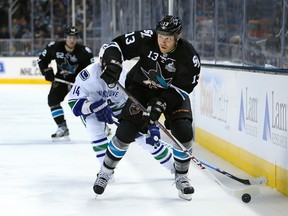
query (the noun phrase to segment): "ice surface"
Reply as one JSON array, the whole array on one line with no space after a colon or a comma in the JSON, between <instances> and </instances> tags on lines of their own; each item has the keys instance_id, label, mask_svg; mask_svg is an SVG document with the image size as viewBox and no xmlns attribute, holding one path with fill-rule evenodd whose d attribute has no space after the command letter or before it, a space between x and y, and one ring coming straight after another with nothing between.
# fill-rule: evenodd
<instances>
[{"instance_id":1,"label":"ice surface","mask_svg":"<svg viewBox=\"0 0 288 216\"><path fill-rule=\"evenodd\" d=\"M80 120L72 115L66 100L63 104L70 132L71 142L51 143L50 135L55 132L56 128L47 105L48 85L0 85L0 113L0 216L7 216L88 216L92 215L119 216L173 216L177 215L212 216L219 215L232 216L269 216L273 215L282 216L288 216L288 198L266 186L260 186L261 194L253 198L247 205L240 200L227 194L214 182L205 175L202 171L192 164L189 176L195 189L195 193L191 202L179 199L173 181L173 176L153 159L150 154L135 144L131 145L126 155L115 171L115 183L109 184L104 194L96 198L92 188L99 166L90 144L89 137ZM241 178L249 178L250 176L215 156L198 145L195 145L193 154ZM236 184L223 176L219 176L228 184Z\"/></svg>"}]
</instances>

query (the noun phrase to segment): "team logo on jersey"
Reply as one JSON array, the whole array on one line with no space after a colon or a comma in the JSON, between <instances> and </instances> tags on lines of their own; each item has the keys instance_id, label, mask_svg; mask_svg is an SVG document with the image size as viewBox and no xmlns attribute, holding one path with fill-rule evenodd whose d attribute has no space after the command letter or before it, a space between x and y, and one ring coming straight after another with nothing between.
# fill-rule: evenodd
<instances>
[{"instance_id":1,"label":"team logo on jersey","mask_svg":"<svg viewBox=\"0 0 288 216\"><path fill-rule=\"evenodd\" d=\"M129 108L129 111L130 115L135 115L139 114L141 110L140 109L140 108L133 103L132 103Z\"/></svg>"},{"instance_id":2,"label":"team logo on jersey","mask_svg":"<svg viewBox=\"0 0 288 216\"><path fill-rule=\"evenodd\" d=\"M81 80L85 81L86 80L90 77L90 75L87 69L82 70L79 74L79 78L80 76Z\"/></svg>"},{"instance_id":3,"label":"team logo on jersey","mask_svg":"<svg viewBox=\"0 0 288 216\"><path fill-rule=\"evenodd\" d=\"M75 56L77 55L73 55L69 52L68 51L65 55L65 56L67 59L68 60L69 58L69 61L74 63L78 61L77 57Z\"/></svg>"},{"instance_id":4,"label":"team logo on jersey","mask_svg":"<svg viewBox=\"0 0 288 216\"><path fill-rule=\"evenodd\" d=\"M61 69L62 71L60 73L65 75L74 74L78 66L78 64L74 65L71 65L67 59L65 58L64 57L64 62L62 64L58 65Z\"/></svg>"},{"instance_id":5,"label":"team logo on jersey","mask_svg":"<svg viewBox=\"0 0 288 216\"><path fill-rule=\"evenodd\" d=\"M158 62L156 62L156 69L151 69L148 71L144 70L141 66L141 69L143 73L147 78L149 80L143 80L143 82L145 85L149 85L149 88L166 88L166 87L172 80L172 78L164 78L162 74L161 68Z\"/></svg>"},{"instance_id":6,"label":"team logo on jersey","mask_svg":"<svg viewBox=\"0 0 288 216\"><path fill-rule=\"evenodd\" d=\"M170 72L176 72L176 68L175 67L174 62L170 62L172 63L167 64L165 67L166 70Z\"/></svg>"}]
</instances>

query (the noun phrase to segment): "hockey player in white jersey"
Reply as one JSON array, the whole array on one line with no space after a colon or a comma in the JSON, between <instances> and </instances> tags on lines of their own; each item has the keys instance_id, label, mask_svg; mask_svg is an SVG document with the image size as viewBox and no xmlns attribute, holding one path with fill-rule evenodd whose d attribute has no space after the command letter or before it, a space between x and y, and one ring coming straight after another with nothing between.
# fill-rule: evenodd
<instances>
[{"instance_id":1,"label":"hockey player in white jersey","mask_svg":"<svg viewBox=\"0 0 288 216\"><path fill-rule=\"evenodd\" d=\"M106 124L111 124L115 123L112 115L117 118L121 112L122 108L127 100L127 95L116 86L111 88L108 87L104 80L100 78L101 73L102 75L101 62L91 64L81 71L76 78L75 82L68 96L68 102L75 116L81 116L85 123L90 137L92 146L101 165L105 155L106 149L110 147L109 142L110 142L105 132ZM144 135L139 134L139 136L136 140L137 145L138 144L150 152L155 159L172 173L174 173L174 160L172 156L172 150L161 142L159 129L155 124L155 127L150 127L148 134ZM119 81L124 87L127 72L123 68ZM100 59L106 46L105 43L100 50L99 55Z\"/></svg>"}]
</instances>

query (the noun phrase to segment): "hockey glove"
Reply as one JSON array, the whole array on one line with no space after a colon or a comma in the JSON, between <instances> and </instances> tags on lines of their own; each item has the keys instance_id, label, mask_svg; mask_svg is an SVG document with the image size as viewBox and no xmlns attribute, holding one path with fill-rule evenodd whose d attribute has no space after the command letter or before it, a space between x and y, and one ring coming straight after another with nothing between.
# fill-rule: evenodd
<instances>
[{"instance_id":1,"label":"hockey glove","mask_svg":"<svg viewBox=\"0 0 288 216\"><path fill-rule=\"evenodd\" d=\"M117 82L119 79L120 75L122 71L122 64L120 62L110 59L112 60L106 61L108 62L103 62L102 69L103 67L103 72L100 77L109 85L109 84L113 84Z\"/></svg>"},{"instance_id":2,"label":"hockey glove","mask_svg":"<svg viewBox=\"0 0 288 216\"><path fill-rule=\"evenodd\" d=\"M159 144L160 137L160 133L159 128L154 124L150 124L152 125L148 126L148 132L149 136L146 139L146 143L155 147L158 147L160 143Z\"/></svg>"},{"instance_id":3,"label":"hockey glove","mask_svg":"<svg viewBox=\"0 0 288 216\"><path fill-rule=\"evenodd\" d=\"M166 110L166 106L167 106L164 100L159 98L154 98L149 102L147 110L150 111L149 118L149 119L153 121L153 122L158 121L158 120L163 112Z\"/></svg>"},{"instance_id":4,"label":"hockey glove","mask_svg":"<svg viewBox=\"0 0 288 216\"><path fill-rule=\"evenodd\" d=\"M109 124L113 124L114 123L113 118L112 119L113 114L112 110L108 104L106 100L100 99L100 100L95 102L90 105L90 109L93 114L94 112L96 116L99 121L104 122Z\"/></svg>"},{"instance_id":5,"label":"hockey glove","mask_svg":"<svg viewBox=\"0 0 288 216\"><path fill-rule=\"evenodd\" d=\"M49 68L44 69L44 73L43 73L45 77L45 80L52 82L54 81L54 76L55 78L54 72L52 67L47 67Z\"/></svg>"}]
</instances>

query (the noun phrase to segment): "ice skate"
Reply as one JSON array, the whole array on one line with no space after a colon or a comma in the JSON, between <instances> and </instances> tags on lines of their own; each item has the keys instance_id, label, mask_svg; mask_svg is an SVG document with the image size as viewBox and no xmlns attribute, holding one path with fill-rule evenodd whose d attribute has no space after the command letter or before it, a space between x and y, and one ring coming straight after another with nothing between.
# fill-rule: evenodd
<instances>
[{"instance_id":1,"label":"ice skate","mask_svg":"<svg viewBox=\"0 0 288 216\"><path fill-rule=\"evenodd\" d=\"M103 172L100 171L97 175L97 178L94 184L93 189L97 196L98 195L99 195L103 193L110 179L113 174L107 174Z\"/></svg>"},{"instance_id":2,"label":"ice skate","mask_svg":"<svg viewBox=\"0 0 288 216\"><path fill-rule=\"evenodd\" d=\"M194 192L194 188L191 186L189 181L190 181L186 175L182 176L180 176L176 174L175 177L176 188L178 189L178 196L183 199L190 201L192 199L192 195Z\"/></svg>"},{"instance_id":3,"label":"ice skate","mask_svg":"<svg viewBox=\"0 0 288 216\"><path fill-rule=\"evenodd\" d=\"M70 141L69 134L69 129L67 127L66 123L62 123L64 124L59 125L57 129L56 133L52 134L51 137L52 137L52 141L62 141L60 140L66 141Z\"/></svg>"}]
</instances>

